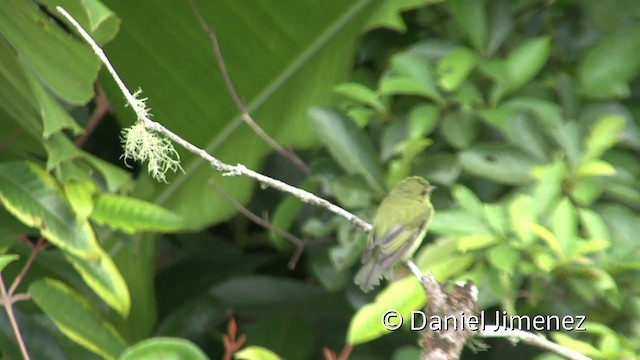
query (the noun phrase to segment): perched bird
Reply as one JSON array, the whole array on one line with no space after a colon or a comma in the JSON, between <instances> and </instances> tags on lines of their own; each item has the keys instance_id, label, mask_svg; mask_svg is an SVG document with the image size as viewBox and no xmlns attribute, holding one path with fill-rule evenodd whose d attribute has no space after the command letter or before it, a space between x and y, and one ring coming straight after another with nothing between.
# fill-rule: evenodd
<instances>
[{"instance_id":1,"label":"perched bird","mask_svg":"<svg viewBox=\"0 0 640 360\"><path fill-rule=\"evenodd\" d=\"M425 234L434 213L433 207L430 201L430 194L435 187L431 186L428 181L421 177L408 177L400 182L382 202L378 208L373 221L373 227L368 239L367 247L362 256L362 267L357 274L354 281L365 293L380 284L380 280L383 276L390 278L393 266L402 260L409 259L418 248Z\"/></svg>"}]
</instances>

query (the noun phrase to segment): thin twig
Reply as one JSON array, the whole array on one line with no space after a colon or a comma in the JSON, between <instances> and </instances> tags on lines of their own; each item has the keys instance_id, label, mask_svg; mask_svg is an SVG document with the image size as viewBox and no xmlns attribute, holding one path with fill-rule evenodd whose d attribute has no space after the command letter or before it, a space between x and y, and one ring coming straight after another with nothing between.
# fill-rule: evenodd
<instances>
[{"instance_id":1,"label":"thin twig","mask_svg":"<svg viewBox=\"0 0 640 360\"><path fill-rule=\"evenodd\" d=\"M307 242L307 241L300 239L289 233L273 225L266 219L260 217L245 207L227 193L218 185L212 181L210 183L215 190L219 192L224 199L233 206L241 213L255 223L266 229L274 232L293 243L296 247L296 248L288 264L289 269L293 270Z\"/></svg>"},{"instance_id":2,"label":"thin twig","mask_svg":"<svg viewBox=\"0 0 640 360\"><path fill-rule=\"evenodd\" d=\"M85 132L81 135L76 138L74 142L76 146L81 148L85 143L94 131L109 110L110 106L107 98L104 91L100 85L96 83L95 89L96 89L95 103L96 105L94 110L89 119L85 128Z\"/></svg>"},{"instance_id":3,"label":"thin twig","mask_svg":"<svg viewBox=\"0 0 640 360\"><path fill-rule=\"evenodd\" d=\"M309 173L309 168L293 151L285 149L272 138L253 120L244 104L238 95L225 63L216 33L206 22L197 8L193 0L189 0L191 8L204 32L208 34L213 48L217 63L223 78L226 87L236 107L241 114L243 120L253 131L273 148L277 152L306 173Z\"/></svg>"},{"instance_id":4,"label":"thin twig","mask_svg":"<svg viewBox=\"0 0 640 360\"><path fill-rule=\"evenodd\" d=\"M551 351L567 359L574 360L589 360L592 359L568 348L557 344L545 338L544 336L517 329L511 329L503 326L486 325L479 335L484 338L506 338L519 340L531 345Z\"/></svg>"},{"instance_id":5,"label":"thin twig","mask_svg":"<svg viewBox=\"0 0 640 360\"><path fill-rule=\"evenodd\" d=\"M44 238L40 237L35 245L31 245L31 243L28 244L31 246L31 252L25 264L18 275L14 280L11 285L8 291L9 298L11 297L23 279L33 262L38 253L46 247L46 243Z\"/></svg>"},{"instance_id":6,"label":"thin twig","mask_svg":"<svg viewBox=\"0 0 640 360\"><path fill-rule=\"evenodd\" d=\"M21 301L29 300L31 299L31 295L27 293L17 293L19 294L15 294L11 295L9 300L11 303L15 303ZM5 304L5 300L4 299L0 299L0 306L2 306Z\"/></svg>"},{"instance_id":7,"label":"thin twig","mask_svg":"<svg viewBox=\"0 0 640 360\"><path fill-rule=\"evenodd\" d=\"M13 304L5 286L5 284L1 274L0 275L0 294L6 312L10 323L18 344L24 360L31 360L27 350L19 328L16 320L13 308Z\"/></svg>"}]
</instances>

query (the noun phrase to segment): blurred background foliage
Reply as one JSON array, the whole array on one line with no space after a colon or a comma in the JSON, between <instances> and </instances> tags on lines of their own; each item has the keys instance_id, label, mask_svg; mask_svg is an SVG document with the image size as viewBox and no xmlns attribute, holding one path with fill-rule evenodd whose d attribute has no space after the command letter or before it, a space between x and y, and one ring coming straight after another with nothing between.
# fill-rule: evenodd
<instances>
[{"instance_id":1,"label":"blurred background foliage","mask_svg":"<svg viewBox=\"0 0 640 360\"><path fill-rule=\"evenodd\" d=\"M407 175L422 175L439 188L432 194L437 216L415 261L423 270L431 269L440 280L473 280L480 290L480 310L525 315L586 315L586 332L550 332L551 339L597 359L632 359L640 350L639 260L640 256L640 126L638 105L640 60L640 4L627 0L603 1L459 0L289 2L196 1L199 11L217 33L231 79L253 117L281 145L294 148L309 167L307 172L278 155L243 122L225 87L210 44L186 2L41 0L0 0L0 250L0 270L8 288L30 256L30 244L41 236L54 246L38 253L16 293L28 293L32 301L18 301L13 308L33 359L88 358L142 359L170 353L185 358L223 358L223 334L246 334L244 357L254 358L269 351L288 359L321 359L323 347L339 351L348 343L355 344L350 359L418 359L420 332L400 331L389 335L380 325L380 315L391 308L407 313L424 305L425 298L417 281L402 271L377 293L365 295L351 283L367 236L340 218L271 189L263 189L247 179L219 176L202 161L179 149L185 172L169 176L169 184L154 182L141 167L129 170L122 164L119 131L136 119L97 60L54 10L57 4L66 7L101 45L130 89L142 88L156 120L224 162L246 166L319 195L368 220L387 190ZM276 231L263 229L246 218L223 194L232 197L260 216L308 243L294 269L287 268L296 248ZM489 349L478 354L467 351L462 357L556 359L536 348L489 340ZM0 315L0 348L4 359L22 358L5 312ZM112 106L87 139L79 141L101 104L92 84L96 83Z\"/></svg>"}]
</instances>

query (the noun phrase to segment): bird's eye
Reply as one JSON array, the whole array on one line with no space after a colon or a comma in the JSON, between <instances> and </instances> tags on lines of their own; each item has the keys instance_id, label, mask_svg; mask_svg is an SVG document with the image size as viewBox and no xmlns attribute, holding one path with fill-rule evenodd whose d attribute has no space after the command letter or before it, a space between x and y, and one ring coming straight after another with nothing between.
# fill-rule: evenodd
<instances>
[{"instance_id":1,"label":"bird's eye","mask_svg":"<svg viewBox=\"0 0 640 360\"><path fill-rule=\"evenodd\" d=\"M424 187L421 191L420 195L422 196L426 196L428 194L428 190L425 188Z\"/></svg>"}]
</instances>

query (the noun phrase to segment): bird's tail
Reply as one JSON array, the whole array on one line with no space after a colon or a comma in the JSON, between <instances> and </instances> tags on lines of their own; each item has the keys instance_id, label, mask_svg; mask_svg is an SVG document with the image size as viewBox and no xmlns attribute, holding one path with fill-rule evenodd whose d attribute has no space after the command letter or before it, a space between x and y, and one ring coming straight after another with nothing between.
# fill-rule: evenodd
<instances>
[{"instance_id":1,"label":"bird's tail","mask_svg":"<svg viewBox=\"0 0 640 360\"><path fill-rule=\"evenodd\" d=\"M355 284L359 286L364 292L368 292L380 284L380 281L383 276L383 270L381 266L378 262L375 256L368 259L358 272L354 280Z\"/></svg>"}]
</instances>

